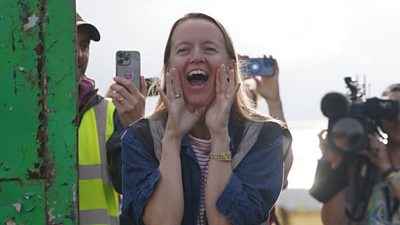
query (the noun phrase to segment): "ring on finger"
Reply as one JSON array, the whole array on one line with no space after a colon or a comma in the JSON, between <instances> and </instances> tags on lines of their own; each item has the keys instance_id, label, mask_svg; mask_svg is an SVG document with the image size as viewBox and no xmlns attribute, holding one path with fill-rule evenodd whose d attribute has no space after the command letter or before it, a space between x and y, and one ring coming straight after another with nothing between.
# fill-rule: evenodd
<instances>
[{"instance_id":1,"label":"ring on finger","mask_svg":"<svg viewBox=\"0 0 400 225\"><path fill-rule=\"evenodd\" d=\"M177 94L173 97L175 97L175 99L180 98L182 96L179 94Z\"/></svg>"},{"instance_id":2,"label":"ring on finger","mask_svg":"<svg viewBox=\"0 0 400 225\"><path fill-rule=\"evenodd\" d=\"M119 102L123 102L121 101L125 100L124 97L121 96L118 100Z\"/></svg>"}]
</instances>

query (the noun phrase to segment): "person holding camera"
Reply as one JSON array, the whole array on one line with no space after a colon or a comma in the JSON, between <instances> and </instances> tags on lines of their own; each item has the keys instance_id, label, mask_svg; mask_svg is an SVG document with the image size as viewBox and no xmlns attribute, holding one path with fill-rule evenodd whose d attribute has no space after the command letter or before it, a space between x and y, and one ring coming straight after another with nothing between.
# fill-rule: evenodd
<instances>
[{"instance_id":1,"label":"person holding camera","mask_svg":"<svg viewBox=\"0 0 400 225\"><path fill-rule=\"evenodd\" d=\"M322 151L322 159L319 160L316 172L314 183L310 191L311 195L323 203L321 214L322 221L324 225L351 224L369 224L373 225L378 224L400 224L400 210L399 206L400 192L400 112L397 117L392 119L382 119L380 126L387 135L387 143L376 133L371 133L368 135L367 148L356 153L350 154L341 152L333 149L324 136L327 131L323 131L319 134L320 142L320 147ZM393 84L386 89L383 93L383 97L396 100L400 102L400 84ZM349 142L348 137L339 137L337 144L344 146Z\"/></svg>"},{"instance_id":2,"label":"person holding camera","mask_svg":"<svg viewBox=\"0 0 400 225\"><path fill-rule=\"evenodd\" d=\"M115 78L115 83L110 87L117 92L112 93L113 100L104 97L100 95L95 87L95 82L85 74L89 59L89 51L90 41L100 41L100 34L97 28L92 24L86 21L77 13L76 18L77 35L76 40L78 91L79 99L78 98L79 109L77 117L75 121L78 125L78 162L79 184L78 188L79 192L79 220L80 224L110 224L115 225L119 224L119 195L122 191L121 137L127 126L144 116L146 86L142 76L142 91L137 90L131 82L122 78Z\"/></svg>"},{"instance_id":3,"label":"person holding camera","mask_svg":"<svg viewBox=\"0 0 400 225\"><path fill-rule=\"evenodd\" d=\"M260 224L268 220L268 213L275 203L281 190L283 177L283 140L287 130L280 121L259 114L251 106L244 89L241 85L242 81L238 59L227 31L217 20L205 14L199 13L189 13L175 22L171 29L164 53L163 82L159 91L160 97L154 113L148 118L143 119L130 126L122 138L123 170L123 198L122 213L136 224L183 224L187 225L200 224L220 225L227 224Z\"/></svg>"},{"instance_id":4,"label":"person holding camera","mask_svg":"<svg viewBox=\"0 0 400 225\"><path fill-rule=\"evenodd\" d=\"M272 75L265 75L261 74L257 75L250 75L245 77L245 82L249 90L249 97L253 100L255 109L258 105L259 97L260 95L267 103L270 116L274 118L278 119L286 123L286 121L283 110L282 101L280 97L279 86L279 67L276 59L271 56L268 59L272 60L273 66L273 71ZM291 146L287 145L284 149L284 183L283 188L285 189L288 184L287 178L293 162L293 154ZM251 79L255 81L255 86L247 85L246 81Z\"/></svg>"}]
</instances>

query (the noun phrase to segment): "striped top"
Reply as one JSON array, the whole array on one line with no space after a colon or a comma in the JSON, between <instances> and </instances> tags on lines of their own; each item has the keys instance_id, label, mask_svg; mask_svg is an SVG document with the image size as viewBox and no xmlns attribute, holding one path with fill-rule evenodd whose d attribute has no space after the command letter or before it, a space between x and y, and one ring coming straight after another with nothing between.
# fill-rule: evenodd
<instances>
[{"instance_id":1,"label":"striped top","mask_svg":"<svg viewBox=\"0 0 400 225\"><path fill-rule=\"evenodd\" d=\"M208 155L211 150L211 139L206 140L197 138L190 135L189 136L190 143L196 157L201 170L202 181L201 188L201 193L200 200L199 211L197 219L197 225L205 225L206 223L205 200L205 190L207 182L208 168L209 157Z\"/></svg>"}]
</instances>

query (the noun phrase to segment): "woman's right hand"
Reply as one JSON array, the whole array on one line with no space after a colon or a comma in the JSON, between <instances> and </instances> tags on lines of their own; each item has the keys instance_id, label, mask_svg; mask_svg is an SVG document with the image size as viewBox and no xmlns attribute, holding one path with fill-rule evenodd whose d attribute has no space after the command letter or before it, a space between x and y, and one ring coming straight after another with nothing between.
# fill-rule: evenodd
<instances>
[{"instance_id":1,"label":"woman's right hand","mask_svg":"<svg viewBox=\"0 0 400 225\"><path fill-rule=\"evenodd\" d=\"M192 112L187 108L185 102L182 89L181 84L180 76L175 68L171 68L166 74L166 93L161 89L158 90L160 94L161 98L165 105L167 109L168 113L168 117L164 137L175 139L180 139L187 133L192 129L195 124L204 113L206 108L197 109Z\"/></svg>"}]
</instances>

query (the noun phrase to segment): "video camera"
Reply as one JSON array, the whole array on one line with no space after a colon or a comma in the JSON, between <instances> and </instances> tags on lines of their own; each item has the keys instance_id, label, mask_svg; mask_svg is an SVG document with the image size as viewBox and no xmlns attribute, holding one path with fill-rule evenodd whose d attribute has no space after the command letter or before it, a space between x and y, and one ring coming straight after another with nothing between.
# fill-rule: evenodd
<instances>
[{"instance_id":1,"label":"video camera","mask_svg":"<svg viewBox=\"0 0 400 225\"><path fill-rule=\"evenodd\" d=\"M326 94L321 101L321 111L329 120L328 124L327 141L330 146L333 150L345 153L356 153L367 147L369 142L368 135L375 132L380 133L381 119L394 119L398 116L399 110L399 102L395 100L378 99L377 97L365 99L365 84L363 88L359 88L358 81L354 81L349 77L345 77L344 80L351 92L346 96L337 92L331 92Z\"/></svg>"}]
</instances>

